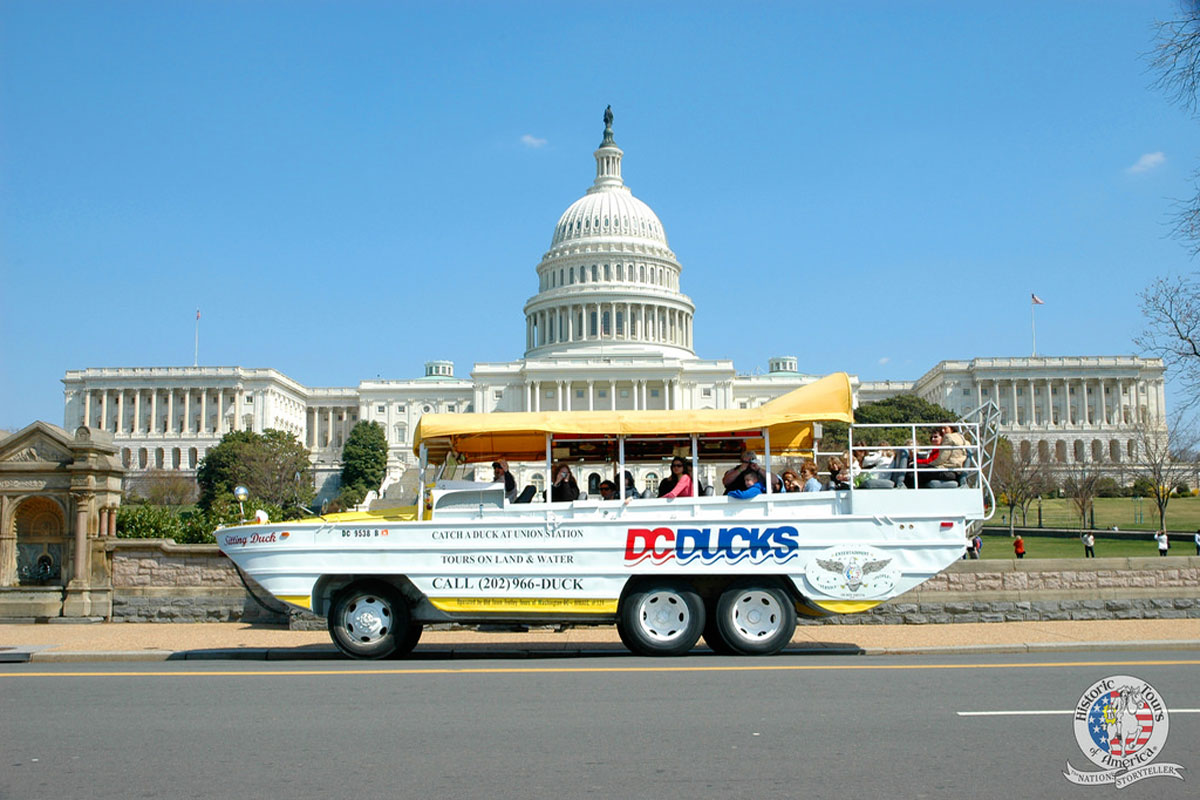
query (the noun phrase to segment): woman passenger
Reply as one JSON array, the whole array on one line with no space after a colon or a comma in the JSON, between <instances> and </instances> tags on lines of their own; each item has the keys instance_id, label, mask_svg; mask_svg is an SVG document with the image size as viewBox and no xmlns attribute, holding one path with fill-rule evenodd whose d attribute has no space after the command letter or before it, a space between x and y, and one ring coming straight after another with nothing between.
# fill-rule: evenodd
<instances>
[{"instance_id":1,"label":"woman passenger","mask_svg":"<svg viewBox=\"0 0 1200 800\"><path fill-rule=\"evenodd\" d=\"M785 469L782 474L783 488L785 493L792 493L804 491L803 484L804 482L798 474L791 469Z\"/></svg>"},{"instance_id":2,"label":"woman passenger","mask_svg":"<svg viewBox=\"0 0 1200 800\"><path fill-rule=\"evenodd\" d=\"M661 482L658 488L658 497L690 497L692 493L692 487L691 468L689 463L680 457L675 457L671 462L671 474Z\"/></svg>"},{"instance_id":3,"label":"woman passenger","mask_svg":"<svg viewBox=\"0 0 1200 800\"><path fill-rule=\"evenodd\" d=\"M825 488L827 490L850 489L850 474L846 464L841 456L834 456L829 459L828 466L828 471L830 476L829 481Z\"/></svg>"},{"instance_id":4,"label":"woman passenger","mask_svg":"<svg viewBox=\"0 0 1200 800\"><path fill-rule=\"evenodd\" d=\"M551 501L556 502L568 502L578 500L580 491L568 465L561 462L553 468L553 483L551 489Z\"/></svg>"},{"instance_id":5,"label":"woman passenger","mask_svg":"<svg viewBox=\"0 0 1200 800\"><path fill-rule=\"evenodd\" d=\"M817 478L818 470L816 463L810 459L804 461L800 468L800 475L804 482L801 491L808 492L818 492L822 490L822 485Z\"/></svg>"}]
</instances>

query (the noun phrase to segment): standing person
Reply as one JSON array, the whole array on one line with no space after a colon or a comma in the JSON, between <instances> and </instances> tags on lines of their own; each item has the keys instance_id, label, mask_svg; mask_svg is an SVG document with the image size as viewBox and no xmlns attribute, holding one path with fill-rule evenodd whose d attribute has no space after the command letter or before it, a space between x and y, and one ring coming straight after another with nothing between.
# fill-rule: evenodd
<instances>
[{"instance_id":1,"label":"standing person","mask_svg":"<svg viewBox=\"0 0 1200 800\"><path fill-rule=\"evenodd\" d=\"M1089 532L1084 532L1081 537L1085 550L1085 558L1095 558L1094 546L1095 540L1094 535Z\"/></svg>"},{"instance_id":2,"label":"standing person","mask_svg":"<svg viewBox=\"0 0 1200 800\"><path fill-rule=\"evenodd\" d=\"M1154 537L1157 543L1159 556L1164 557L1168 555L1169 545L1169 539L1165 530L1159 530Z\"/></svg>"},{"instance_id":3,"label":"standing person","mask_svg":"<svg viewBox=\"0 0 1200 800\"><path fill-rule=\"evenodd\" d=\"M983 541L981 535L977 533L973 538L972 541L975 553L975 558L980 558L982 549Z\"/></svg>"},{"instance_id":4,"label":"standing person","mask_svg":"<svg viewBox=\"0 0 1200 800\"><path fill-rule=\"evenodd\" d=\"M1197 529L1194 538L1196 549L1197 556L1200 556L1200 529Z\"/></svg>"},{"instance_id":5,"label":"standing person","mask_svg":"<svg viewBox=\"0 0 1200 800\"><path fill-rule=\"evenodd\" d=\"M1013 542L1015 557L1018 559L1023 559L1026 551L1024 542L1021 535L1017 534Z\"/></svg>"},{"instance_id":6,"label":"standing person","mask_svg":"<svg viewBox=\"0 0 1200 800\"><path fill-rule=\"evenodd\" d=\"M661 481L656 495L661 498L690 497L692 493L691 464L681 458L677 457L672 459L670 476Z\"/></svg>"},{"instance_id":7,"label":"standing person","mask_svg":"<svg viewBox=\"0 0 1200 800\"><path fill-rule=\"evenodd\" d=\"M509 471L506 460L499 460L492 463L493 473L494 473L493 482L504 482L505 495L509 502L513 502L517 496L517 488L515 479Z\"/></svg>"}]
</instances>

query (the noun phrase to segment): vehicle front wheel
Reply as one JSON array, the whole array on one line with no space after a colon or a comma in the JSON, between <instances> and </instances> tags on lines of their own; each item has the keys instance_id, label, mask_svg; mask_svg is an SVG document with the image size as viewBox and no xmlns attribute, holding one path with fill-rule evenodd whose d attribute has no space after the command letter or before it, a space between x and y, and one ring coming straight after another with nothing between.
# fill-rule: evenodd
<instances>
[{"instance_id":1,"label":"vehicle front wheel","mask_svg":"<svg viewBox=\"0 0 1200 800\"><path fill-rule=\"evenodd\" d=\"M671 656L684 654L694 647L704 629L705 613L703 600L688 583L681 581L656 581L640 584L626 595L618 623L621 639L633 653L648 656Z\"/></svg>"},{"instance_id":2,"label":"vehicle front wheel","mask_svg":"<svg viewBox=\"0 0 1200 800\"><path fill-rule=\"evenodd\" d=\"M388 584L377 581L362 581L346 587L334 599L328 617L328 626L332 639L340 650L351 657L363 659L379 659L406 652L414 646L420 635L419 626L414 636L409 610L397 591Z\"/></svg>"},{"instance_id":3,"label":"vehicle front wheel","mask_svg":"<svg viewBox=\"0 0 1200 800\"><path fill-rule=\"evenodd\" d=\"M735 652L744 655L766 655L776 653L790 642L796 628L796 612L792 600L782 588L769 583L746 582L733 585L721 593L717 603L716 629L723 642Z\"/></svg>"}]
</instances>

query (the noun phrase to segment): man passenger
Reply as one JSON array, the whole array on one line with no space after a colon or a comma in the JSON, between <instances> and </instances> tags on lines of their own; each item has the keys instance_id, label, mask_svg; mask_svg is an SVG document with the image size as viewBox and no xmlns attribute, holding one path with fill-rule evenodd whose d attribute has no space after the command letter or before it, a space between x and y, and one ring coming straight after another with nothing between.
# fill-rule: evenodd
<instances>
[{"instance_id":1,"label":"man passenger","mask_svg":"<svg viewBox=\"0 0 1200 800\"><path fill-rule=\"evenodd\" d=\"M726 495L730 495L734 491L742 491L745 486L745 475L749 472L757 473L760 482L765 481L765 472L758 463L756 454L746 449L741 455L740 462L724 474L722 479L726 490Z\"/></svg>"}]
</instances>

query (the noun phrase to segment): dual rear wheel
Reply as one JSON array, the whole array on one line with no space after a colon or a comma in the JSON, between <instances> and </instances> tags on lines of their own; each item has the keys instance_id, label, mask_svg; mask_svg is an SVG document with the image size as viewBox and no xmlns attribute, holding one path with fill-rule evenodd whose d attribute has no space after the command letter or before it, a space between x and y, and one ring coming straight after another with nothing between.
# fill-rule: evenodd
<instances>
[{"instance_id":1,"label":"dual rear wheel","mask_svg":"<svg viewBox=\"0 0 1200 800\"><path fill-rule=\"evenodd\" d=\"M707 606L689 582L681 580L638 581L625 596L618 619L618 631L623 642L634 653L647 656L667 656L680 655L691 650L701 635L713 651L719 654L763 655L777 653L791 640L796 624L796 614L793 601L786 591L773 581L740 580L726 588Z\"/></svg>"}]
</instances>

